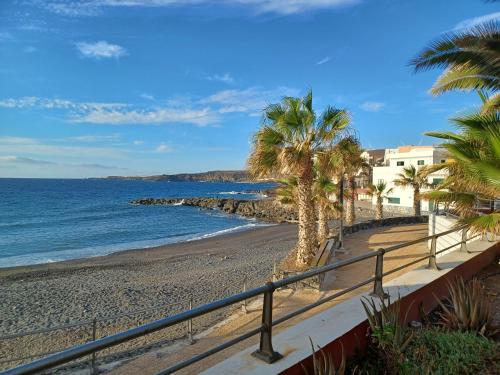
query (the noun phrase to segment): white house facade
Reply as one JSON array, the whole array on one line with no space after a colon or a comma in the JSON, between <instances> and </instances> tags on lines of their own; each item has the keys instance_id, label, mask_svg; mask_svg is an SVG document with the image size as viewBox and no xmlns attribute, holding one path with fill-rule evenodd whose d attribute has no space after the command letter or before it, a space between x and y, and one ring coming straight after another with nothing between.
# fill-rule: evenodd
<instances>
[{"instance_id":1,"label":"white house facade","mask_svg":"<svg viewBox=\"0 0 500 375\"><path fill-rule=\"evenodd\" d=\"M430 165L444 163L449 156L445 148L433 146L402 146L394 149L385 149L384 166L373 166L373 185L382 180L386 182L388 189L392 188L393 190L384 201L384 205L396 207L400 207L404 210L412 209L413 204L413 189L410 187L396 187L393 181L398 178L398 174L403 172L403 168L413 165L417 168L421 168ZM447 171L439 171L428 175L428 183L437 183L443 180L447 176ZM422 211L432 211L433 207L428 201L422 200L421 207ZM375 196L372 203L376 203Z\"/></svg>"}]
</instances>

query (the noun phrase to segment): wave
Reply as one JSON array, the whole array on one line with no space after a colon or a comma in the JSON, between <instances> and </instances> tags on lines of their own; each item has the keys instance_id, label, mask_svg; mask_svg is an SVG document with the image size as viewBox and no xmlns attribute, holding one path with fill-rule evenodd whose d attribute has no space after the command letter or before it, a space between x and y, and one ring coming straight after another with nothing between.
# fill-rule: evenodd
<instances>
[{"instance_id":1,"label":"wave","mask_svg":"<svg viewBox=\"0 0 500 375\"><path fill-rule=\"evenodd\" d=\"M184 204L185 200L183 199L177 203L174 203L173 206L180 206Z\"/></svg>"},{"instance_id":2,"label":"wave","mask_svg":"<svg viewBox=\"0 0 500 375\"><path fill-rule=\"evenodd\" d=\"M258 227L272 226L276 224L250 222L246 224L203 234L197 233L187 233L169 236L158 239L136 241L125 243L73 249L58 251L50 251L10 256L1 258L1 264L0 268L40 264L51 263L69 260L82 259L108 255L117 252L135 249L145 249L177 243L194 241L247 230Z\"/></svg>"}]
</instances>

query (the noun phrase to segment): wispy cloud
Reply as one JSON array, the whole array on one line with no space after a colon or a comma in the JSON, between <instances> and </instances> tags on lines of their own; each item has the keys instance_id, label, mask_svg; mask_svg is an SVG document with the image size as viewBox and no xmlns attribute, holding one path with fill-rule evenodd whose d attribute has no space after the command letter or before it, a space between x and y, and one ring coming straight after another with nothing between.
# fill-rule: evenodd
<instances>
[{"instance_id":1,"label":"wispy cloud","mask_svg":"<svg viewBox=\"0 0 500 375\"><path fill-rule=\"evenodd\" d=\"M233 113L247 113L252 116L261 111L269 104L278 101L284 96L291 96L298 95L299 90L287 87L278 87L274 89L265 89L258 87L252 87L245 89L224 90L200 99L187 98L185 97L168 100L165 105L140 106L131 104L108 102L77 102L72 100L57 98L24 97L18 98L7 98L0 101L0 108L21 109L37 109L46 110L50 109L64 111L66 119L70 122L77 123L118 125L137 125L183 123L203 126L220 124L223 115Z\"/></svg>"},{"instance_id":2,"label":"wispy cloud","mask_svg":"<svg viewBox=\"0 0 500 375\"><path fill-rule=\"evenodd\" d=\"M110 135L84 135L80 136L70 137L67 139L83 142L96 142L111 141L115 141L120 139L120 135L118 134L114 134Z\"/></svg>"},{"instance_id":3,"label":"wispy cloud","mask_svg":"<svg viewBox=\"0 0 500 375\"><path fill-rule=\"evenodd\" d=\"M10 164L31 165L51 165L56 166L75 167L80 168L103 169L107 170L112 169L116 169L127 170L124 168L118 168L120 167L106 165L95 163L70 164L54 162L45 160L30 158L15 156L0 156L0 165Z\"/></svg>"},{"instance_id":4,"label":"wispy cloud","mask_svg":"<svg viewBox=\"0 0 500 375\"><path fill-rule=\"evenodd\" d=\"M99 60L100 59L106 59L113 58L118 59L128 54L126 49L121 46L114 44L109 43L106 41L99 41L97 42L80 42L76 44L77 49L78 49L82 56Z\"/></svg>"},{"instance_id":5,"label":"wispy cloud","mask_svg":"<svg viewBox=\"0 0 500 375\"><path fill-rule=\"evenodd\" d=\"M8 41L13 39L13 37L11 33L7 32L0 32L0 42L3 42Z\"/></svg>"},{"instance_id":6,"label":"wispy cloud","mask_svg":"<svg viewBox=\"0 0 500 375\"><path fill-rule=\"evenodd\" d=\"M204 5L206 4L230 7L231 6L243 6L251 9L258 13L271 13L283 15L287 15L310 11L325 9L329 9L346 6L351 6L360 3L362 0L129 0L125 1L109 0L76 0L70 2L66 0L50 0L45 2L41 3L46 9L54 13L65 16L94 16L104 12L106 8L117 7L162 7Z\"/></svg>"},{"instance_id":7,"label":"wispy cloud","mask_svg":"<svg viewBox=\"0 0 500 375\"><path fill-rule=\"evenodd\" d=\"M153 95L145 93L143 93L139 96L143 99L153 101L155 100L155 97Z\"/></svg>"},{"instance_id":8,"label":"wispy cloud","mask_svg":"<svg viewBox=\"0 0 500 375\"><path fill-rule=\"evenodd\" d=\"M154 150L158 153L163 153L172 152L173 150L173 148L169 145L163 142Z\"/></svg>"},{"instance_id":9,"label":"wispy cloud","mask_svg":"<svg viewBox=\"0 0 500 375\"><path fill-rule=\"evenodd\" d=\"M71 117L71 122L82 123L120 125L125 124L157 124L180 123L188 123L201 126L217 123L220 120L218 114L208 108L196 109L164 108L160 108L144 110L93 110L81 115L75 115Z\"/></svg>"},{"instance_id":10,"label":"wispy cloud","mask_svg":"<svg viewBox=\"0 0 500 375\"><path fill-rule=\"evenodd\" d=\"M216 75L207 76L206 79L210 81L217 81L229 84L234 83L234 78L228 73L226 73L222 75L214 74Z\"/></svg>"},{"instance_id":11,"label":"wispy cloud","mask_svg":"<svg viewBox=\"0 0 500 375\"><path fill-rule=\"evenodd\" d=\"M38 51L38 49L36 47L32 46L28 46L23 49L24 54L25 53L33 53Z\"/></svg>"},{"instance_id":12,"label":"wispy cloud","mask_svg":"<svg viewBox=\"0 0 500 375\"><path fill-rule=\"evenodd\" d=\"M377 112L384 108L385 107L385 103L379 102L370 101L366 101L360 105L360 107L363 111L372 112Z\"/></svg>"},{"instance_id":13,"label":"wispy cloud","mask_svg":"<svg viewBox=\"0 0 500 375\"><path fill-rule=\"evenodd\" d=\"M261 111L268 105L273 102L279 101L284 96L290 96L297 95L299 90L287 87L281 87L271 90L267 90L257 87L251 87L251 88L240 90L226 90L220 91L201 100L202 104L214 104L219 106L218 111L220 113L249 112Z\"/></svg>"},{"instance_id":14,"label":"wispy cloud","mask_svg":"<svg viewBox=\"0 0 500 375\"><path fill-rule=\"evenodd\" d=\"M322 59L317 62L316 61L316 65L322 65L330 61L331 59L332 58L328 56Z\"/></svg>"},{"instance_id":15,"label":"wispy cloud","mask_svg":"<svg viewBox=\"0 0 500 375\"><path fill-rule=\"evenodd\" d=\"M133 143L135 145L140 145L144 144L144 141L142 140L134 140Z\"/></svg>"},{"instance_id":16,"label":"wispy cloud","mask_svg":"<svg viewBox=\"0 0 500 375\"><path fill-rule=\"evenodd\" d=\"M496 12L494 13L493 13L468 19L465 20L460 22L456 25L455 24L454 30L466 29L489 21L498 20L500 19L500 12Z\"/></svg>"},{"instance_id":17,"label":"wispy cloud","mask_svg":"<svg viewBox=\"0 0 500 375\"><path fill-rule=\"evenodd\" d=\"M118 148L108 147L88 147L69 145L62 145L48 142L44 142L37 139L22 137L0 136L0 150L4 153L13 155L17 154L43 156L61 156L66 158L70 155L77 155L80 157L121 158L127 153L123 150Z\"/></svg>"}]
</instances>

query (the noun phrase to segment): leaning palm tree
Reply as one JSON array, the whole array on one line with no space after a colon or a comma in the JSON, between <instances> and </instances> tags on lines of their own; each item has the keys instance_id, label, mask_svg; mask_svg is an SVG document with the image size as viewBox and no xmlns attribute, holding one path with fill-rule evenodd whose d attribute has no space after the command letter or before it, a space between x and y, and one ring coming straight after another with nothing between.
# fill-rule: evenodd
<instances>
[{"instance_id":1,"label":"leaning palm tree","mask_svg":"<svg viewBox=\"0 0 500 375\"><path fill-rule=\"evenodd\" d=\"M487 201L494 202L500 195L500 112L485 112L480 108L477 112L457 117L451 120L461 131L460 133L446 132L431 132L427 135L447 140L443 145L454 158L442 165L433 166L431 170L447 169L449 173L443 182L432 191L425 194L425 198L444 203L454 208L461 216L460 223L468 224L474 231L500 234L500 210L493 205L488 213L479 213L477 208L480 201ZM485 105L489 104L486 99Z\"/></svg>"},{"instance_id":2,"label":"leaning palm tree","mask_svg":"<svg viewBox=\"0 0 500 375\"><path fill-rule=\"evenodd\" d=\"M264 111L262 126L253 137L253 147L248 162L250 172L257 177L276 176L297 177L298 223L298 237L296 262L298 267L305 267L313 256L316 243L315 216L313 200L313 186L314 176L313 161L317 151L328 147L333 143L340 132L350 124L350 117L346 110L327 107L321 116L317 116L313 109L312 102L313 98L311 90L303 98L285 97L281 103L269 105Z\"/></svg>"},{"instance_id":3,"label":"leaning palm tree","mask_svg":"<svg viewBox=\"0 0 500 375\"><path fill-rule=\"evenodd\" d=\"M428 170L424 168L417 169L413 164L408 167L403 168L403 172L397 175L398 178L393 181L396 186L407 187L413 188L413 208L415 216L421 216L421 203L420 190L425 187L429 185L427 181Z\"/></svg>"},{"instance_id":4,"label":"leaning palm tree","mask_svg":"<svg viewBox=\"0 0 500 375\"><path fill-rule=\"evenodd\" d=\"M500 89L500 60L499 56L500 46L500 23L496 21L491 21L464 31L459 31L446 34L432 43L410 62L417 71L425 70L437 67L447 68L433 86L431 92L436 95L451 90L463 90L467 91L483 89L496 91Z\"/></svg>"},{"instance_id":5,"label":"leaning palm tree","mask_svg":"<svg viewBox=\"0 0 500 375\"><path fill-rule=\"evenodd\" d=\"M369 195L376 197L376 210L375 219L379 220L383 218L383 199L387 198L387 195L393 191L393 188L387 189L387 183L384 181L380 181L376 184L371 184L369 187Z\"/></svg>"}]
</instances>

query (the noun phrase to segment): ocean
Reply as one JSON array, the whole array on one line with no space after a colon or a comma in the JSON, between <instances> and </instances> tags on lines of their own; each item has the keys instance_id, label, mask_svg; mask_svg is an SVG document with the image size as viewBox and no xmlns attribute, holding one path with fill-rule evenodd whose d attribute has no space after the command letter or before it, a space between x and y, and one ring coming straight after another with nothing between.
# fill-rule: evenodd
<instances>
[{"instance_id":1,"label":"ocean","mask_svg":"<svg viewBox=\"0 0 500 375\"><path fill-rule=\"evenodd\" d=\"M174 182L128 181L92 179L0 179L0 267L6 267L44 263L104 255L123 250L152 247L166 244L203 238L265 225L254 220L224 213L214 210L201 210L195 207L177 206L142 206L129 204L130 200L146 197L160 198L211 197L237 197L243 199L255 199L259 196L251 191L269 188L273 184L233 183Z\"/></svg>"}]
</instances>

